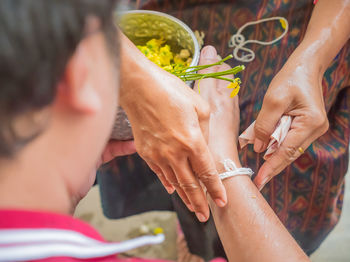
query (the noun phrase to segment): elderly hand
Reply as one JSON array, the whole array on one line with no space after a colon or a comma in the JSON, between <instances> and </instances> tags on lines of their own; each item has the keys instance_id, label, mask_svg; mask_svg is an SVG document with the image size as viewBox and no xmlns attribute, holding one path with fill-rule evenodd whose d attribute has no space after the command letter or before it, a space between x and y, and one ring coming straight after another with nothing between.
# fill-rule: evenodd
<instances>
[{"instance_id":1,"label":"elderly hand","mask_svg":"<svg viewBox=\"0 0 350 262\"><path fill-rule=\"evenodd\" d=\"M218 176L214 162L207 145L207 141L210 110L208 104L197 94L193 91L181 80L163 70L148 60L125 36L122 41L122 86L120 98L121 105L126 112L132 126L137 151L159 178L169 193L173 193L175 189L189 209L195 212L199 220L203 222L209 218L209 210L207 200L199 182L204 184L209 193L219 206L223 206L227 203L225 190Z\"/></svg>"},{"instance_id":2,"label":"elderly hand","mask_svg":"<svg viewBox=\"0 0 350 262\"><path fill-rule=\"evenodd\" d=\"M282 69L271 82L264 99L262 108L256 120L255 128L256 138L254 142L254 150L259 153L266 150L270 137L274 130L278 122L283 115L289 115L293 117L291 128L282 144L278 150L270 156L260 169L254 182L260 190L275 176L300 156L310 145L314 141L328 130L328 121L323 98L322 87L322 73L307 59L303 59L303 56L294 55L288 61Z\"/></svg>"}]
</instances>

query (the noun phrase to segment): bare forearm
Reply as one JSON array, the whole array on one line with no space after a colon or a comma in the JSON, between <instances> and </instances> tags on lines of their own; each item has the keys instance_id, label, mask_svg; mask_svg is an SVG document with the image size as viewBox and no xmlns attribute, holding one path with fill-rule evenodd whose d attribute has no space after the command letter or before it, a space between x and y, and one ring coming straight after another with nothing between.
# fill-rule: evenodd
<instances>
[{"instance_id":1,"label":"bare forearm","mask_svg":"<svg viewBox=\"0 0 350 262\"><path fill-rule=\"evenodd\" d=\"M211 201L210 206L214 217L215 223L224 247L226 253L230 261L239 261L243 262L247 261L265 261L269 262L276 261L309 261L307 257L295 241L282 224L255 186L248 177L235 177L224 182L227 192L228 202L227 207L221 208L216 207Z\"/></svg>"},{"instance_id":2,"label":"bare forearm","mask_svg":"<svg viewBox=\"0 0 350 262\"><path fill-rule=\"evenodd\" d=\"M294 56L301 56L305 59L311 61L317 68L322 76L330 63L350 37L350 0L319 0L315 7L311 18L304 38L302 42L295 52Z\"/></svg>"}]
</instances>

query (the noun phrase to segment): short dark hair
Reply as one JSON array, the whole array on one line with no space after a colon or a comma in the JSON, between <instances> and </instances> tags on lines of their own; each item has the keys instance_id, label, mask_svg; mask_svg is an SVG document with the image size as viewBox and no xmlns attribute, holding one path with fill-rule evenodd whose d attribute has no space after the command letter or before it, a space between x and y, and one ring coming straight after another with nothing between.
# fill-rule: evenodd
<instances>
[{"instance_id":1,"label":"short dark hair","mask_svg":"<svg viewBox=\"0 0 350 262\"><path fill-rule=\"evenodd\" d=\"M113 20L113 15L115 8L116 0L0 0L0 7L0 141L0 157L10 157L14 152L28 143L31 139L39 134L39 130L27 136L19 135L13 126L14 120L23 113L39 111L52 103L55 97L58 81L62 78L68 61L81 41L85 36L86 21L88 16L95 16L100 20L101 28L107 39L107 43L111 43L116 51L116 32Z\"/></svg>"}]
</instances>

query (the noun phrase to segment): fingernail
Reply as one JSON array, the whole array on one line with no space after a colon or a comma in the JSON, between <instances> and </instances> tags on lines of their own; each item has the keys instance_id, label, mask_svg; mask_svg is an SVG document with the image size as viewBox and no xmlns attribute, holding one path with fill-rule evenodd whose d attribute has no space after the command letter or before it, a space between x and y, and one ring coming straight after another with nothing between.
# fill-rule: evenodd
<instances>
[{"instance_id":1,"label":"fingernail","mask_svg":"<svg viewBox=\"0 0 350 262\"><path fill-rule=\"evenodd\" d=\"M263 152L265 145L264 145L265 143L259 139L257 137L254 142L254 151L258 153L259 153Z\"/></svg>"},{"instance_id":2,"label":"fingernail","mask_svg":"<svg viewBox=\"0 0 350 262\"><path fill-rule=\"evenodd\" d=\"M209 59L211 59L216 58L217 54L216 55L216 51L214 47L208 46L209 47L205 47L202 52L203 57Z\"/></svg>"},{"instance_id":3,"label":"fingernail","mask_svg":"<svg viewBox=\"0 0 350 262\"><path fill-rule=\"evenodd\" d=\"M224 200L220 199L216 199L215 201L216 205L220 207L224 207L226 204L226 202Z\"/></svg>"},{"instance_id":4,"label":"fingernail","mask_svg":"<svg viewBox=\"0 0 350 262\"><path fill-rule=\"evenodd\" d=\"M206 218L202 213L196 213L196 215L199 221L202 222L206 222L207 219Z\"/></svg>"},{"instance_id":5,"label":"fingernail","mask_svg":"<svg viewBox=\"0 0 350 262\"><path fill-rule=\"evenodd\" d=\"M173 188L169 187L165 187L168 193L169 194L173 194L175 190Z\"/></svg>"}]
</instances>

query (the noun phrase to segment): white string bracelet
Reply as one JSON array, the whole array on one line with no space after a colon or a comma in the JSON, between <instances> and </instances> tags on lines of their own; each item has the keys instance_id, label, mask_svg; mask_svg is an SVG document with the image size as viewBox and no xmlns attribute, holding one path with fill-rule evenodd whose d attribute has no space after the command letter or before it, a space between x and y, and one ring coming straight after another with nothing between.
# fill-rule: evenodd
<instances>
[{"instance_id":1,"label":"white string bracelet","mask_svg":"<svg viewBox=\"0 0 350 262\"><path fill-rule=\"evenodd\" d=\"M272 18L267 18L256 21L249 22L245 24L238 30L236 34L232 35L228 45L233 48L234 48L233 53L234 58L239 61L244 62L250 62L255 59L255 55L254 51L244 46L248 44L254 43L262 45L271 45L281 40L287 33L289 29L289 24L286 18L282 17L270 17ZM242 32L247 26L254 25L270 21L274 21L275 20L279 20L284 31L280 36L275 39L271 41L267 42L256 40L245 40L245 38L242 34ZM240 51L248 53L241 56L237 56Z\"/></svg>"},{"instance_id":2,"label":"white string bracelet","mask_svg":"<svg viewBox=\"0 0 350 262\"><path fill-rule=\"evenodd\" d=\"M226 172L219 174L219 178L222 180L236 176L247 176L251 177L254 173L250 168L237 168L237 167L234 162L230 159L226 159L222 161L222 162L226 171Z\"/></svg>"}]
</instances>

